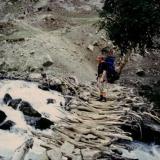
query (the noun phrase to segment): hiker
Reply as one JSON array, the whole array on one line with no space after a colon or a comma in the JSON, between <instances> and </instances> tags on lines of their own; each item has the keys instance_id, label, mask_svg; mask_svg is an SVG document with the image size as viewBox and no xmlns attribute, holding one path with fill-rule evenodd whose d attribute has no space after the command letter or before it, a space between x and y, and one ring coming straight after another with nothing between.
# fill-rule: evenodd
<instances>
[{"instance_id":1,"label":"hiker","mask_svg":"<svg viewBox=\"0 0 160 160\"><path fill-rule=\"evenodd\" d=\"M119 79L120 73L120 68L118 67L120 67L119 65L116 69L115 64L115 60L114 51L114 47L105 47L107 48L103 48L102 51L103 51L102 53L106 54L105 63L106 63L107 71L106 78L107 76L107 82L109 83L113 83L117 80Z\"/></svg>"},{"instance_id":2,"label":"hiker","mask_svg":"<svg viewBox=\"0 0 160 160\"><path fill-rule=\"evenodd\" d=\"M107 99L106 98L106 87L107 83L106 82L107 78L106 80L107 71L107 67L105 61L105 53L103 49L102 50L101 55L98 56L96 60L97 60L98 64L98 68L97 81L97 85L100 93L100 97L96 100L100 101L104 101L104 103Z\"/></svg>"},{"instance_id":3,"label":"hiker","mask_svg":"<svg viewBox=\"0 0 160 160\"><path fill-rule=\"evenodd\" d=\"M113 83L117 80L119 79L119 75L120 75L118 71L116 70L115 65L114 48L115 47L106 47L101 50L101 56L100 54L97 58L98 64L98 69L97 84L99 89L100 95L99 99L97 100L99 101L103 101L105 102L107 100L106 95L107 94L106 92L108 83Z\"/></svg>"}]
</instances>

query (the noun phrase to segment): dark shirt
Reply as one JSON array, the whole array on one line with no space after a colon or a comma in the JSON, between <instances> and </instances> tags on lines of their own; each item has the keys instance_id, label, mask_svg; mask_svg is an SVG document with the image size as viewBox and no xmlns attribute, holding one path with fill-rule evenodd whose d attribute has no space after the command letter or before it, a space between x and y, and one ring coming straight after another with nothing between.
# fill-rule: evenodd
<instances>
[{"instance_id":1,"label":"dark shirt","mask_svg":"<svg viewBox=\"0 0 160 160\"><path fill-rule=\"evenodd\" d=\"M103 73L103 71L107 71L107 64L105 62L101 62L98 66L98 77L100 77Z\"/></svg>"}]
</instances>

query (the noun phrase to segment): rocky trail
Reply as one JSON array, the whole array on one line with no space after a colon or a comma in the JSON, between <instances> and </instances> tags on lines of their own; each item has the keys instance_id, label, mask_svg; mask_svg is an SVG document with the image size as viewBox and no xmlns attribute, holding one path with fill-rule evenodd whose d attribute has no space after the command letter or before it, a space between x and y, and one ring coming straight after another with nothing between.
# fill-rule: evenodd
<instances>
[{"instance_id":1,"label":"rocky trail","mask_svg":"<svg viewBox=\"0 0 160 160\"><path fill-rule=\"evenodd\" d=\"M137 112L133 111L131 106L136 106L140 104L144 107L145 103L144 103L142 98L136 96L131 88L130 89L116 85L110 85L108 92L109 94L108 98L106 103L103 103L95 101L95 97L97 97L96 88L92 86L88 87L82 87L84 90L80 94L79 98L76 97L71 100L69 104L67 104L66 108L72 115L72 116L67 117L61 121L58 127L54 127L55 132L54 135L54 141L55 145L48 153L49 158L54 160L56 158L52 155L59 154L59 159L63 159L63 155L69 159L83 159L81 160L104 159L129 159L121 156L122 152L119 149L125 147L118 142L133 141L131 132L129 132L122 130L123 126L130 125L131 128L139 129L139 138L143 134L141 129L142 125L143 114L138 114ZM51 137L48 137L40 133L40 137L51 139Z\"/></svg>"},{"instance_id":2,"label":"rocky trail","mask_svg":"<svg viewBox=\"0 0 160 160\"><path fill-rule=\"evenodd\" d=\"M146 140L146 130L149 135L153 135L156 140L159 134L159 119L148 111L150 106L143 98L138 96L133 88L128 88L114 84L108 85L108 95L107 102L100 102L96 101L98 94L96 84L82 84L78 82L76 78L72 77L67 78L61 79L52 78L50 83L47 86L46 83L41 83L38 87L47 94L52 90L60 92L63 96L65 100L65 104L60 104L59 107L64 116L56 117L60 120L53 121L47 116L52 121L42 119L37 121L40 128L45 124L49 124L48 127L52 126L49 133L40 131L42 130L29 129L30 137L26 142L19 147L18 152L18 159L17 156L17 149L13 155L14 159L18 160L26 156L30 148L32 148L35 138L40 140L39 146L44 149L44 155L50 160L72 159L73 160L90 160L97 159L126 160L137 159L135 158L125 158L121 149L127 149L131 145L127 145L128 142L132 142L135 138L138 140ZM20 110L24 115L27 113L25 108L22 106ZM35 79L33 77L25 80L36 81L40 82L40 79ZM16 103L10 103L8 106L15 107ZM55 102L50 100L49 103L53 103ZM11 129L15 125L8 127ZM34 110L30 114L35 112Z\"/></svg>"}]
</instances>

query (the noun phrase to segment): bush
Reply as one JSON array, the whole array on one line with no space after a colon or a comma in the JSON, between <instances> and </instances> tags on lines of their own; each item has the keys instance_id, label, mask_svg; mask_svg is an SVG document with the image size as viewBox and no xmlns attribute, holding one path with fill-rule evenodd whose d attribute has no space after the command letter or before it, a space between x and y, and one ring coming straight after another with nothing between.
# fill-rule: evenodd
<instances>
[{"instance_id":1,"label":"bush","mask_svg":"<svg viewBox=\"0 0 160 160\"><path fill-rule=\"evenodd\" d=\"M110 38L121 50L124 54L128 49L132 49L138 47L139 47L141 55L142 54L144 54L145 47L150 49L153 48L153 37L154 37L160 34L160 1L158 0L106 0L104 4L103 10L100 13L101 20L100 23L100 27L101 29L105 29L107 33Z\"/></svg>"}]
</instances>

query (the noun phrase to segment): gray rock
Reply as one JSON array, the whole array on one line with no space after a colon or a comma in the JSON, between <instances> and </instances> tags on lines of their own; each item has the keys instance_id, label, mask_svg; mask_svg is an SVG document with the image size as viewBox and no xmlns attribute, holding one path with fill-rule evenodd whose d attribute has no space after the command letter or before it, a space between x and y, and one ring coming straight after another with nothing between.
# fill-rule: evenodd
<instances>
[{"instance_id":1,"label":"gray rock","mask_svg":"<svg viewBox=\"0 0 160 160\"><path fill-rule=\"evenodd\" d=\"M50 160L62 160L62 154L60 149L56 147L55 147L51 150L47 151L47 155Z\"/></svg>"},{"instance_id":2,"label":"gray rock","mask_svg":"<svg viewBox=\"0 0 160 160\"><path fill-rule=\"evenodd\" d=\"M96 160L99 156L100 158L101 154L100 151L96 150L84 149L81 150L83 156L83 160Z\"/></svg>"},{"instance_id":3,"label":"gray rock","mask_svg":"<svg viewBox=\"0 0 160 160\"><path fill-rule=\"evenodd\" d=\"M91 45L88 45L87 49L92 52L94 51L94 46L90 44Z\"/></svg>"},{"instance_id":4,"label":"gray rock","mask_svg":"<svg viewBox=\"0 0 160 160\"><path fill-rule=\"evenodd\" d=\"M71 155L74 150L75 146L74 148L74 145L70 144L72 143L66 142L61 146L61 152L67 155Z\"/></svg>"},{"instance_id":5,"label":"gray rock","mask_svg":"<svg viewBox=\"0 0 160 160\"><path fill-rule=\"evenodd\" d=\"M82 155L81 157L80 149L76 148L73 153L75 155L72 156L72 160L82 160Z\"/></svg>"}]
</instances>

